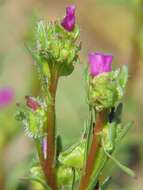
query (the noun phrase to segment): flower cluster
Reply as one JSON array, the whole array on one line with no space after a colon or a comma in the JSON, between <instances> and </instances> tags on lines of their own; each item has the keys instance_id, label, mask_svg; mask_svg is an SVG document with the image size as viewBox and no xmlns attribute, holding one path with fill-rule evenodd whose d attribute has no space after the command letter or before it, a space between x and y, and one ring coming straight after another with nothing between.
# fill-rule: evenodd
<instances>
[{"instance_id":1,"label":"flower cluster","mask_svg":"<svg viewBox=\"0 0 143 190\"><path fill-rule=\"evenodd\" d=\"M109 182L106 178L104 182L100 181L100 176L105 165L108 159L110 159L116 163L123 171L132 176L134 176L134 172L125 166L124 166L112 156L112 154L118 143L123 137L131 126L131 124L129 124L123 128L121 123L122 103L121 104L128 78L128 70L126 66L124 66L120 69L112 69L113 56L109 54L105 54L100 52L90 52L88 58L88 73L86 71L88 104L89 108L89 117L84 124L84 131L79 141L63 151L62 137L56 134L56 109L55 105L56 101L56 93L59 77L71 74L74 68L74 64L78 62L79 56L80 44L77 43L77 39L79 35L79 30L76 24L75 10L75 6L72 5L67 7L66 11L66 15L62 20L54 22L46 23L44 21L40 21L37 26L35 34L35 47L31 52L37 63L36 66L40 75L44 89L42 92L40 97L35 98L30 96L26 96L26 102L24 106L19 105L19 109L17 117L23 124L27 134L34 139L36 146L39 158L38 164L31 169L31 178L42 184L45 190L60 190L64 189L68 190L73 189L82 190L105 189L105 183ZM2 96L0 93L0 102L8 102L11 98L6 90Z\"/></svg>"}]
</instances>

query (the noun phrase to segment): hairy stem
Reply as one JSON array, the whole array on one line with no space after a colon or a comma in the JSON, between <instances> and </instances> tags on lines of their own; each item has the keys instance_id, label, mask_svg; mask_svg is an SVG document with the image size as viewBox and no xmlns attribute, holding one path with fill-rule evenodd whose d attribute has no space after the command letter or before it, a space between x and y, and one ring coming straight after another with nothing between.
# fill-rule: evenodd
<instances>
[{"instance_id":1,"label":"hairy stem","mask_svg":"<svg viewBox=\"0 0 143 190\"><path fill-rule=\"evenodd\" d=\"M83 175L80 183L79 190L86 190L89 183L90 176L92 175L93 170L95 162L97 151L98 153L98 149L100 145L100 141L98 137L98 133L102 130L104 122L104 113L102 112L100 113L99 114L96 122L96 126L94 127L92 143L88 154L86 162L85 171Z\"/></svg>"},{"instance_id":2,"label":"hairy stem","mask_svg":"<svg viewBox=\"0 0 143 190\"><path fill-rule=\"evenodd\" d=\"M55 106L55 102L56 92L58 80L58 75L54 73L51 77L51 83L49 87L49 91L51 95L52 101L48 106L47 111L47 120L45 124L45 132L47 136L47 144L46 142L47 149L46 147L47 152L47 156L45 159L43 155L42 156L40 155L41 164L43 169L43 171L45 175L46 180L48 184L51 188L53 190L57 190L56 176L55 165L56 164L55 159L56 151L55 140L56 122Z\"/></svg>"}]
</instances>

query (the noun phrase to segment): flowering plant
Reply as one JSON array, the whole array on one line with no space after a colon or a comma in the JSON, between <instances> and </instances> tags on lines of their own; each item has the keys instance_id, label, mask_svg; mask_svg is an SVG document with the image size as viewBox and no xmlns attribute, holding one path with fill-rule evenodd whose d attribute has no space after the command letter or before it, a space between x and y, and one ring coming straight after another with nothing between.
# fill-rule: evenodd
<instances>
[{"instance_id":1,"label":"flowering plant","mask_svg":"<svg viewBox=\"0 0 143 190\"><path fill-rule=\"evenodd\" d=\"M79 62L79 53L81 46L77 40L80 34L79 29L76 23L75 10L75 6L69 6L66 11L66 15L62 20L54 22L47 23L43 21L38 22L35 33L35 39L34 48L29 48L30 51L33 57L36 62L36 66L41 82L42 91L41 96L37 97L26 96L26 105L18 105L17 119L21 121L28 135L33 138L37 151L39 159L31 169L31 174L29 179L37 181L42 184L43 188L46 190L70 189L68 190L93 190L95 189L106 190L110 177L105 177L101 181L102 171L108 160L112 160L114 162L125 172L129 175L134 177L135 175L133 171L122 164L112 155L118 144L125 135L132 124L123 125L121 121L122 107L122 100L128 78L128 70L126 66L124 66L120 69L112 70L112 64L113 56L99 52L89 54L88 67L86 74L86 87L89 110L89 116L85 121L85 128L82 136L77 143L73 145L66 150L62 150L62 140L60 136L56 134L56 113L55 109L56 101L56 93L58 82L61 76L66 76L71 74L74 69L74 65Z\"/></svg>"}]
</instances>

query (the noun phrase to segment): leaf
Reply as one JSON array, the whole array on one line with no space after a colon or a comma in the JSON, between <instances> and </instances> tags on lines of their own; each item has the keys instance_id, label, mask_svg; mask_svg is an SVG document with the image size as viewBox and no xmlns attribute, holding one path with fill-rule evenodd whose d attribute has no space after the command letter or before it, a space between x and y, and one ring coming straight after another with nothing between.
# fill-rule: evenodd
<instances>
[{"instance_id":1,"label":"leaf","mask_svg":"<svg viewBox=\"0 0 143 190\"><path fill-rule=\"evenodd\" d=\"M74 70L74 66L71 64L72 65L68 65L64 63L61 67L60 65L60 76L66 76L70 75L73 71Z\"/></svg>"},{"instance_id":2,"label":"leaf","mask_svg":"<svg viewBox=\"0 0 143 190\"><path fill-rule=\"evenodd\" d=\"M133 170L132 170L126 166L122 164L115 158L106 151L103 139L102 138L102 143L105 154L115 163L118 167L128 175L132 177L136 177L136 176Z\"/></svg>"},{"instance_id":3,"label":"leaf","mask_svg":"<svg viewBox=\"0 0 143 190\"><path fill-rule=\"evenodd\" d=\"M58 135L56 139L56 146L57 158L59 155L61 151L62 153L63 148L62 141L62 139L60 135Z\"/></svg>"},{"instance_id":4,"label":"leaf","mask_svg":"<svg viewBox=\"0 0 143 190\"><path fill-rule=\"evenodd\" d=\"M73 175L72 186L71 185L71 190L75 190L74 189L76 178L76 173L74 172L76 172L74 168L72 168Z\"/></svg>"},{"instance_id":5,"label":"leaf","mask_svg":"<svg viewBox=\"0 0 143 190\"><path fill-rule=\"evenodd\" d=\"M126 124L121 130L118 134L117 132L116 144L120 143L121 139L125 137L124 136L128 133L129 129L133 126L133 122L129 122L131 123Z\"/></svg>"},{"instance_id":6,"label":"leaf","mask_svg":"<svg viewBox=\"0 0 143 190\"><path fill-rule=\"evenodd\" d=\"M121 68L118 78L119 76L118 81L119 79L119 83L123 89L124 87L125 89L126 84L128 80L128 67L126 65L122 65L124 66Z\"/></svg>"},{"instance_id":7,"label":"leaf","mask_svg":"<svg viewBox=\"0 0 143 190\"><path fill-rule=\"evenodd\" d=\"M27 177L25 178L21 178L27 180L34 181L41 184L45 189L46 190L51 190L51 189L44 181L37 177Z\"/></svg>"},{"instance_id":8,"label":"leaf","mask_svg":"<svg viewBox=\"0 0 143 190\"><path fill-rule=\"evenodd\" d=\"M33 50L26 44L25 46L26 50L30 53L33 59L38 63L40 62L40 58L37 52Z\"/></svg>"},{"instance_id":9,"label":"leaf","mask_svg":"<svg viewBox=\"0 0 143 190\"><path fill-rule=\"evenodd\" d=\"M85 161L86 161L89 149L91 141L92 133L93 125L92 127L93 123L93 115L92 110L90 110L89 115L89 119L85 121L85 125L87 136L86 142L85 153Z\"/></svg>"},{"instance_id":10,"label":"leaf","mask_svg":"<svg viewBox=\"0 0 143 190\"><path fill-rule=\"evenodd\" d=\"M103 183L101 185L99 190L106 190L108 188L109 182L111 179L111 177L107 177Z\"/></svg>"},{"instance_id":11,"label":"leaf","mask_svg":"<svg viewBox=\"0 0 143 190\"><path fill-rule=\"evenodd\" d=\"M65 166L73 168L78 168L78 169L83 167L84 159L85 145L85 141L83 138L80 142L75 144L63 152L61 152L58 159L60 163L64 165Z\"/></svg>"}]
</instances>

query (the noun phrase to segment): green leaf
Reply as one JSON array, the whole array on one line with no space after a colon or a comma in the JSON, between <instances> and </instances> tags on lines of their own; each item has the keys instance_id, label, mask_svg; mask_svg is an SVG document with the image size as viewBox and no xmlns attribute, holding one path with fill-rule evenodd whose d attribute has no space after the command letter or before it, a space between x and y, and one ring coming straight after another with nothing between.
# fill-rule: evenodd
<instances>
[{"instance_id":1,"label":"green leaf","mask_svg":"<svg viewBox=\"0 0 143 190\"><path fill-rule=\"evenodd\" d=\"M73 71L74 70L74 66L71 64L72 65L62 64L62 66L60 66L60 76L66 76L70 75Z\"/></svg>"},{"instance_id":2,"label":"green leaf","mask_svg":"<svg viewBox=\"0 0 143 190\"><path fill-rule=\"evenodd\" d=\"M62 151L63 150L62 139L60 135L58 135L56 139L56 146L57 158Z\"/></svg>"},{"instance_id":3,"label":"green leaf","mask_svg":"<svg viewBox=\"0 0 143 190\"><path fill-rule=\"evenodd\" d=\"M124 87L125 89L126 84L128 80L128 67L125 65L123 65L123 67L121 69L118 77L119 83L123 89Z\"/></svg>"},{"instance_id":4,"label":"green leaf","mask_svg":"<svg viewBox=\"0 0 143 190\"><path fill-rule=\"evenodd\" d=\"M133 122L131 122L127 124L121 129L120 128L120 132L117 133L116 144L120 143L121 141L131 128L133 126Z\"/></svg>"},{"instance_id":5,"label":"green leaf","mask_svg":"<svg viewBox=\"0 0 143 190\"><path fill-rule=\"evenodd\" d=\"M76 179L76 171L73 167L72 169L73 173L73 178L72 183L71 190L74 190Z\"/></svg>"},{"instance_id":6,"label":"green leaf","mask_svg":"<svg viewBox=\"0 0 143 190\"><path fill-rule=\"evenodd\" d=\"M118 167L128 175L132 177L136 177L135 173L133 172L135 171L133 171L129 168L126 166L122 164L115 158L107 152L105 147L103 139L102 140L102 145L106 155L115 163Z\"/></svg>"},{"instance_id":7,"label":"green leaf","mask_svg":"<svg viewBox=\"0 0 143 190\"><path fill-rule=\"evenodd\" d=\"M106 190L108 188L109 182L111 179L111 177L107 177L103 183L101 185L99 190Z\"/></svg>"},{"instance_id":8,"label":"green leaf","mask_svg":"<svg viewBox=\"0 0 143 190\"><path fill-rule=\"evenodd\" d=\"M51 190L51 188L41 179L37 177L29 177L25 178L22 179L24 179L37 182L38 183L42 185L45 189L46 190Z\"/></svg>"},{"instance_id":9,"label":"green leaf","mask_svg":"<svg viewBox=\"0 0 143 190\"><path fill-rule=\"evenodd\" d=\"M65 151L61 153L60 154L58 159L60 163L68 167L75 168L77 168L78 169L83 167L84 159L85 145L85 141L83 138L80 142L72 146Z\"/></svg>"},{"instance_id":10,"label":"green leaf","mask_svg":"<svg viewBox=\"0 0 143 190\"><path fill-rule=\"evenodd\" d=\"M89 112L89 119L85 121L86 135L87 133L86 143L85 152L85 156L84 161L86 161L90 146L91 142L92 135L93 123L93 114L91 109Z\"/></svg>"},{"instance_id":11,"label":"green leaf","mask_svg":"<svg viewBox=\"0 0 143 190\"><path fill-rule=\"evenodd\" d=\"M40 63L41 62L39 54L35 51L33 50L26 44L25 46L27 50L31 55L34 60L38 63Z\"/></svg>"}]
</instances>

